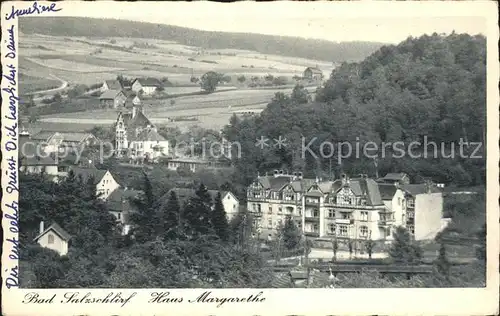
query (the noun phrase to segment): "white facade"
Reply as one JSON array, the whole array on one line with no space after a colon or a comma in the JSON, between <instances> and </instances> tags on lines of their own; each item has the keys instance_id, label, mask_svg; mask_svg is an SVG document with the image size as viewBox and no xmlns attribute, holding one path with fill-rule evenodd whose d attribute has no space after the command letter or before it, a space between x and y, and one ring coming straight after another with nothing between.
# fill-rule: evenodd
<instances>
[{"instance_id":1,"label":"white facade","mask_svg":"<svg viewBox=\"0 0 500 316\"><path fill-rule=\"evenodd\" d=\"M238 212L239 210L239 200L230 192L226 192L222 197L222 203L227 216L229 222Z\"/></svg>"},{"instance_id":2,"label":"white facade","mask_svg":"<svg viewBox=\"0 0 500 316\"><path fill-rule=\"evenodd\" d=\"M167 156L169 153L169 143L167 139L162 141L132 141L129 146L129 148L134 149L135 156L142 157L147 157L151 159L157 158L161 156Z\"/></svg>"},{"instance_id":3,"label":"white facade","mask_svg":"<svg viewBox=\"0 0 500 316\"><path fill-rule=\"evenodd\" d=\"M61 237L58 233L51 229L46 232L46 233L39 237L37 241L40 246L46 248L53 250L57 252L62 256L63 255L67 255L68 251L68 241L67 241Z\"/></svg>"},{"instance_id":4,"label":"white facade","mask_svg":"<svg viewBox=\"0 0 500 316\"><path fill-rule=\"evenodd\" d=\"M119 185L112 175L109 171L106 171L106 172L99 182L98 182L96 186L97 194L100 194L99 198L103 199L107 199L107 198L112 192L118 188L119 188Z\"/></svg>"},{"instance_id":5,"label":"white facade","mask_svg":"<svg viewBox=\"0 0 500 316\"><path fill-rule=\"evenodd\" d=\"M144 86L138 81L140 80L135 80L133 84L132 85L132 90L137 93L139 93L142 89L143 94L146 95L153 95L157 88L156 86Z\"/></svg>"}]
</instances>

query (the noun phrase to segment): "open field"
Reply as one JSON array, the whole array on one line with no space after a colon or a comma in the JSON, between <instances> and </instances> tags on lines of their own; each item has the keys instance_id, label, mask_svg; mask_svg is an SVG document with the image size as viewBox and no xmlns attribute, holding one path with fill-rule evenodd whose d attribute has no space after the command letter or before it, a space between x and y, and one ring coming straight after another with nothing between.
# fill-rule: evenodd
<instances>
[{"instance_id":1,"label":"open field","mask_svg":"<svg viewBox=\"0 0 500 316\"><path fill-rule=\"evenodd\" d=\"M25 94L30 93L36 91L52 89L59 87L61 85L60 81L50 78L35 77L26 75L20 74L18 79L19 81L19 87L21 94Z\"/></svg>"},{"instance_id":2,"label":"open field","mask_svg":"<svg viewBox=\"0 0 500 316\"><path fill-rule=\"evenodd\" d=\"M263 76L269 74L288 77L301 74L306 66L317 66L323 69L326 76L334 66L328 62L298 58L269 55L243 50L230 49L208 50L197 47L183 45L169 41L150 39L124 38L106 38L64 37L29 35L22 35L22 55L19 62L21 73L34 77L47 78L52 74L72 84L83 84L90 85L108 79L112 79L120 74L131 77L168 77L171 82L182 85L189 82L191 75L200 76L205 72L213 70L235 77L242 75L249 76Z\"/></svg>"}]
</instances>

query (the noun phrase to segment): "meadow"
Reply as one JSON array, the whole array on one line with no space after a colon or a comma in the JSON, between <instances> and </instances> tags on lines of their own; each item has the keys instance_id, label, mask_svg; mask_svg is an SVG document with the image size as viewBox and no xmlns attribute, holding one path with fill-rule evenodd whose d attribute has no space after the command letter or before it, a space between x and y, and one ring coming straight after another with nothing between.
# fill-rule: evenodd
<instances>
[{"instance_id":1,"label":"meadow","mask_svg":"<svg viewBox=\"0 0 500 316\"><path fill-rule=\"evenodd\" d=\"M61 84L59 81L54 79L41 77L36 77L25 75L21 73L18 78L19 82L19 87L21 95L22 94L30 93L35 91L46 90L56 88L60 86Z\"/></svg>"}]
</instances>

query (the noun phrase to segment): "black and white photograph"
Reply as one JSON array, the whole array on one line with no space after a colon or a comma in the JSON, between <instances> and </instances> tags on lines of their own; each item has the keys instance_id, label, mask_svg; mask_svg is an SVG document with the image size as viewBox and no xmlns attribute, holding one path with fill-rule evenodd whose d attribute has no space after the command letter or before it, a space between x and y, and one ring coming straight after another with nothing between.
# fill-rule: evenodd
<instances>
[{"instance_id":1,"label":"black and white photograph","mask_svg":"<svg viewBox=\"0 0 500 316\"><path fill-rule=\"evenodd\" d=\"M256 15L235 4L206 3L190 13L188 4L154 3L106 3L121 10L72 9L63 2L18 3L2 7L2 20L17 20L16 34L1 55L15 54L18 68L3 69L2 97L7 101L17 99L17 154L17 183L6 171L7 192L19 194L16 201L1 204L7 221L17 219L18 238L9 240L19 264L3 286L22 289L258 289L252 300L259 300L259 289L320 289L329 290L379 288L485 288L487 284L487 177L490 171L487 167L487 45L488 21L485 14L455 15L435 14L416 16L379 15L311 16L273 12ZM56 299L62 303L87 299L86 292L69 292ZM22 303L44 303L50 296L29 292ZM175 301L175 294L156 293L157 301ZM126 295L116 292L106 300L128 301ZM492 273L498 279L498 260ZM1 152L11 150L6 140ZM4 124L1 134L13 130ZM17 89L7 86L17 79Z\"/></svg>"}]
</instances>

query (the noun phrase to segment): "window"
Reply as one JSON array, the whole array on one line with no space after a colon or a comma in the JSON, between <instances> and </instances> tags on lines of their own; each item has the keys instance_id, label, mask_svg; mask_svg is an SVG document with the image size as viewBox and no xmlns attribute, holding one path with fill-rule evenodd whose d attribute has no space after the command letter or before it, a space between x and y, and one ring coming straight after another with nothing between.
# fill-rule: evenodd
<instances>
[{"instance_id":1,"label":"window","mask_svg":"<svg viewBox=\"0 0 500 316\"><path fill-rule=\"evenodd\" d=\"M349 219L351 218L350 213L346 212L342 212L341 215L342 219Z\"/></svg>"},{"instance_id":2,"label":"window","mask_svg":"<svg viewBox=\"0 0 500 316\"><path fill-rule=\"evenodd\" d=\"M313 224L313 232L318 232L319 230L319 225L317 224Z\"/></svg>"},{"instance_id":3,"label":"window","mask_svg":"<svg viewBox=\"0 0 500 316\"><path fill-rule=\"evenodd\" d=\"M339 225L339 235L342 236L347 237L348 233L348 229L347 225Z\"/></svg>"},{"instance_id":4,"label":"window","mask_svg":"<svg viewBox=\"0 0 500 316\"><path fill-rule=\"evenodd\" d=\"M335 234L335 230L336 226L335 224L329 224L328 227L328 233L331 234Z\"/></svg>"},{"instance_id":5,"label":"window","mask_svg":"<svg viewBox=\"0 0 500 316\"><path fill-rule=\"evenodd\" d=\"M272 214L272 206L269 206L268 210L268 214Z\"/></svg>"},{"instance_id":6,"label":"window","mask_svg":"<svg viewBox=\"0 0 500 316\"><path fill-rule=\"evenodd\" d=\"M278 209L278 214L282 214L282 208L281 205Z\"/></svg>"},{"instance_id":7,"label":"window","mask_svg":"<svg viewBox=\"0 0 500 316\"><path fill-rule=\"evenodd\" d=\"M363 221L368 221L368 212L364 211L361 211L361 218L359 218Z\"/></svg>"},{"instance_id":8,"label":"window","mask_svg":"<svg viewBox=\"0 0 500 316\"><path fill-rule=\"evenodd\" d=\"M317 209L313 209L312 214L313 217L318 217L319 215L319 210Z\"/></svg>"},{"instance_id":9,"label":"window","mask_svg":"<svg viewBox=\"0 0 500 316\"><path fill-rule=\"evenodd\" d=\"M227 198L229 201L230 197L229 194Z\"/></svg>"},{"instance_id":10,"label":"window","mask_svg":"<svg viewBox=\"0 0 500 316\"><path fill-rule=\"evenodd\" d=\"M271 229L272 229L272 219L269 219L268 222L268 228Z\"/></svg>"},{"instance_id":11,"label":"window","mask_svg":"<svg viewBox=\"0 0 500 316\"><path fill-rule=\"evenodd\" d=\"M121 219L121 213L117 213L117 218L120 219Z\"/></svg>"},{"instance_id":12,"label":"window","mask_svg":"<svg viewBox=\"0 0 500 316\"><path fill-rule=\"evenodd\" d=\"M360 236L363 237L367 237L368 235L368 227L366 226L360 226Z\"/></svg>"},{"instance_id":13,"label":"window","mask_svg":"<svg viewBox=\"0 0 500 316\"><path fill-rule=\"evenodd\" d=\"M329 210L328 211L328 218L335 218L335 210L331 209Z\"/></svg>"},{"instance_id":14,"label":"window","mask_svg":"<svg viewBox=\"0 0 500 316\"><path fill-rule=\"evenodd\" d=\"M48 244L54 244L54 236L51 234L49 234L48 237Z\"/></svg>"},{"instance_id":15,"label":"window","mask_svg":"<svg viewBox=\"0 0 500 316\"><path fill-rule=\"evenodd\" d=\"M415 227L413 225L409 225L408 228L409 232L413 235L415 234Z\"/></svg>"}]
</instances>

